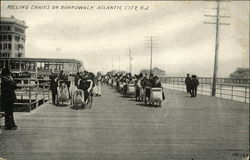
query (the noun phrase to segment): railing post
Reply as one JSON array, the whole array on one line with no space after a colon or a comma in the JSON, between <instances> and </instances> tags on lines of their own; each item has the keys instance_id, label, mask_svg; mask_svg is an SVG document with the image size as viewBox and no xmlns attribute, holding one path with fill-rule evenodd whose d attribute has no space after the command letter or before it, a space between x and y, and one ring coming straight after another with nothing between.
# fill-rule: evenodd
<instances>
[{"instance_id":1,"label":"railing post","mask_svg":"<svg viewBox=\"0 0 250 160\"><path fill-rule=\"evenodd\" d=\"M174 80L172 80L173 86L173 90L174 88Z\"/></svg>"},{"instance_id":2,"label":"railing post","mask_svg":"<svg viewBox=\"0 0 250 160\"><path fill-rule=\"evenodd\" d=\"M44 83L42 87L43 97L43 103L45 103L45 92L44 94L45 90L44 92L45 85Z\"/></svg>"},{"instance_id":3,"label":"railing post","mask_svg":"<svg viewBox=\"0 0 250 160\"><path fill-rule=\"evenodd\" d=\"M38 88L36 86L36 107L38 107ZM39 87L39 86L38 85L38 87Z\"/></svg>"},{"instance_id":4,"label":"railing post","mask_svg":"<svg viewBox=\"0 0 250 160\"><path fill-rule=\"evenodd\" d=\"M233 85L230 86L232 86L231 91L231 100L233 100Z\"/></svg>"},{"instance_id":5,"label":"railing post","mask_svg":"<svg viewBox=\"0 0 250 160\"><path fill-rule=\"evenodd\" d=\"M175 83L177 83L175 85L177 91L178 89L178 80L177 78Z\"/></svg>"},{"instance_id":6,"label":"railing post","mask_svg":"<svg viewBox=\"0 0 250 160\"><path fill-rule=\"evenodd\" d=\"M177 78L176 83L176 89L177 91L179 87L179 83Z\"/></svg>"},{"instance_id":7,"label":"railing post","mask_svg":"<svg viewBox=\"0 0 250 160\"><path fill-rule=\"evenodd\" d=\"M246 104L247 94L247 86L245 86L245 102Z\"/></svg>"},{"instance_id":8,"label":"railing post","mask_svg":"<svg viewBox=\"0 0 250 160\"><path fill-rule=\"evenodd\" d=\"M212 96L212 83L209 83L210 87L210 96Z\"/></svg>"},{"instance_id":9,"label":"railing post","mask_svg":"<svg viewBox=\"0 0 250 160\"><path fill-rule=\"evenodd\" d=\"M31 87L29 85L28 89L29 87L29 112L31 112Z\"/></svg>"},{"instance_id":10,"label":"railing post","mask_svg":"<svg viewBox=\"0 0 250 160\"><path fill-rule=\"evenodd\" d=\"M203 95L203 85L204 83L202 81L201 86L201 95Z\"/></svg>"},{"instance_id":11,"label":"railing post","mask_svg":"<svg viewBox=\"0 0 250 160\"><path fill-rule=\"evenodd\" d=\"M50 84L49 84L47 89L48 91L48 101L50 98Z\"/></svg>"},{"instance_id":12,"label":"railing post","mask_svg":"<svg viewBox=\"0 0 250 160\"><path fill-rule=\"evenodd\" d=\"M220 98L222 98L222 84L220 84Z\"/></svg>"},{"instance_id":13,"label":"railing post","mask_svg":"<svg viewBox=\"0 0 250 160\"><path fill-rule=\"evenodd\" d=\"M182 81L181 85L182 87L182 91L185 91L185 86Z\"/></svg>"}]
</instances>

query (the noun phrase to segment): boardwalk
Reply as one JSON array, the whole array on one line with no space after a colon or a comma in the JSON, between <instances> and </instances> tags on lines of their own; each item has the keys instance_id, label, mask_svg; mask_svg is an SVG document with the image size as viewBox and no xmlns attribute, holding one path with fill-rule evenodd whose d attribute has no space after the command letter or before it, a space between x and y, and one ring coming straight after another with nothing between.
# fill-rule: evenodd
<instances>
[{"instance_id":1,"label":"boardwalk","mask_svg":"<svg viewBox=\"0 0 250 160\"><path fill-rule=\"evenodd\" d=\"M165 91L167 102L165 101L161 108L146 107L130 98L124 98L120 95L107 87L103 88L103 97L94 97L93 109L77 110L73 110L68 107L56 107L48 103L41 106L30 113L17 113L16 118L19 128L15 131L9 131L1 130L0 137L0 157L10 160L193 160L240 160L244 158L244 154L249 154L249 104L205 96L199 96L195 99L190 97L184 92L173 91L169 90Z\"/></svg>"}]
</instances>

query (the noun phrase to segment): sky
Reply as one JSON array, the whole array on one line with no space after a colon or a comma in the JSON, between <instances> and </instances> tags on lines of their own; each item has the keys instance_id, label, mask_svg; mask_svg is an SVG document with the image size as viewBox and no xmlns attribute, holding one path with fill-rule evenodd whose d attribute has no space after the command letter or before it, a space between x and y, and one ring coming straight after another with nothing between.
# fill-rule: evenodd
<instances>
[{"instance_id":1,"label":"sky","mask_svg":"<svg viewBox=\"0 0 250 160\"><path fill-rule=\"evenodd\" d=\"M183 76L187 73L210 77L213 75L213 71L215 48L215 25L211 24L204 24L203 21L214 22L216 19L212 17L205 17L204 14L216 14L216 10L211 8L216 8L216 2L194 1L130 1L79 1L42 1L38 2L30 1L1 1L1 16L5 17L9 17L13 15L16 19L24 20L28 27L26 31L26 57L51 58L74 58L82 61L86 69L93 72L101 71L106 72L113 69L129 71L129 50L131 50L132 62L132 73L138 73L142 69L149 69L150 65L150 48L148 48L149 37L153 35L153 41L155 48L153 48L153 67L157 67L164 70L169 75L174 75ZM220 26L220 38L218 60L218 77L227 77L239 67L249 67L249 1L233 1L221 3L221 15L226 15L232 18L223 18L221 22L227 22L231 25ZM66 9L67 6L94 6L93 10ZM121 6L121 9L106 9L111 6ZM11 9L9 5L17 7L17 9ZM138 6L137 10L133 10L132 6ZM106 7L105 10L98 8L101 6ZM26 9L19 8L23 5L26 6ZM53 9L53 6L58 6L58 9ZM33 7L35 7L42 7L39 9ZM143 9L139 8L143 5Z\"/></svg>"}]
</instances>

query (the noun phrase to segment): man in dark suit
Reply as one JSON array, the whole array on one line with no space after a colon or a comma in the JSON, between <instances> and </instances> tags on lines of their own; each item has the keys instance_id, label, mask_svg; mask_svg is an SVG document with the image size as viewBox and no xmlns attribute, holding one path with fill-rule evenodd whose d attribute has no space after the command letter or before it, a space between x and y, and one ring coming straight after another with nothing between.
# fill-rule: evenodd
<instances>
[{"instance_id":1,"label":"man in dark suit","mask_svg":"<svg viewBox=\"0 0 250 160\"><path fill-rule=\"evenodd\" d=\"M185 81L187 93L190 93L191 89L191 78L188 73L187 76L185 79Z\"/></svg>"},{"instance_id":2,"label":"man in dark suit","mask_svg":"<svg viewBox=\"0 0 250 160\"><path fill-rule=\"evenodd\" d=\"M5 114L5 129L8 130L13 130L17 129L17 125L15 123L13 114L14 108L14 102L16 99L15 88L16 90L17 86L12 77L11 78L11 73L9 69L8 68L4 68L2 71L1 89L1 98L2 104Z\"/></svg>"},{"instance_id":3,"label":"man in dark suit","mask_svg":"<svg viewBox=\"0 0 250 160\"><path fill-rule=\"evenodd\" d=\"M199 82L196 75L192 75L191 84L191 90L190 94L191 92L191 97L196 97L197 95L197 88L199 84Z\"/></svg>"},{"instance_id":4,"label":"man in dark suit","mask_svg":"<svg viewBox=\"0 0 250 160\"><path fill-rule=\"evenodd\" d=\"M57 93L57 84L56 77L53 71L51 71L51 74L49 78L50 78L50 89L52 93L52 100L53 104L55 104L55 100Z\"/></svg>"}]
</instances>

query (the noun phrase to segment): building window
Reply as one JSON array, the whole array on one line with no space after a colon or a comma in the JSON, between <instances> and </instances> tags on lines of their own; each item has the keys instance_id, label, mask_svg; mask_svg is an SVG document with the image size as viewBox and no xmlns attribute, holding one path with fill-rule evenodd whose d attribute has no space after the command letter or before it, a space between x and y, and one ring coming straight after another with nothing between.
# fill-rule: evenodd
<instances>
[{"instance_id":1,"label":"building window","mask_svg":"<svg viewBox=\"0 0 250 160\"><path fill-rule=\"evenodd\" d=\"M8 39L7 35L3 35L3 41L7 41L7 37Z\"/></svg>"},{"instance_id":2,"label":"building window","mask_svg":"<svg viewBox=\"0 0 250 160\"><path fill-rule=\"evenodd\" d=\"M15 50L22 50L24 48L22 44L15 44L15 48L14 46Z\"/></svg>"},{"instance_id":3,"label":"building window","mask_svg":"<svg viewBox=\"0 0 250 160\"><path fill-rule=\"evenodd\" d=\"M45 63L44 69L47 70L49 70L49 63Z\"/></svg>"},{"instance_id":4,"label":"building window","mask_svg":"<svg viewBox=\"0 0 250 160\"><path fill-rule=\"evenodd\" d=\"M22 53L18 52L20 53L16 53L16 57L20 57L18 58L22 57Z\"/></svg>"},{"instance_id":5,"label":"building window","mask_svg":"<svg viewBox=\"0 0 250 160\"><path fill-rule=\"evenodd\" d=\"M0 56L2 58L9 58L10 53L1 53Z\"/></svg>"},{"instance_id":6,"label":"building window","mask_svg":"<svg viewBox=\"0 0 250 160\"><path fill-rule=\"evenodd\" d=\"M10 31L11 27L7 25L1 25L0 28L1 31Z\"/></svg>"},{"instance_id":7,"label":"building window","mask_svg":"<svg viewBox=\"0 0 250 160\"><path fill-rule=\"evenodd\" d=\"M19 66L19 62L11 62L11 69L19 69L20 65Z\"/></svg>"},{"instance_id":8,"label":"building window","mask_svg":"<svg viewBox=\"0 0 250 160\"><path fill-rule=\"evenodd\" d=\"M33 62L26 62L26 69L33 70L35 69L35 63Z\"/></svg>"},{"instance_id":9,"label":"building window","mask_svg":"<svg viewBox=\"0 0 250 160\"><path fill-rule=\"evenodd\" d=\"M0 40L3 41L11 41L12 40L12 36L10 35L0 35Z\"/></svg>"},{"instance_id":10,"label":"building window","mask_svg":"<svg viewBox=\"0 0 250 160\"><path fill-rule=\"evenodd\" d=\"M0 50L2 50L2 44L0 42Z\"/></svg>"},{"instance_id":11,"label":"building window","mask_svg":"<svg viewBox=\"0 0 250 160\"><path fill-rule=\"evenodd\" d=\"M47 64L49 65L49 70L56 70L55 66L56 68L55 63L52 62L52 63Z\"/></svg>"},{"instance_id":12,"label":"building window","mask_svg":"<svg viewBox=\"0 0 250 160\"><path fill-rule=\"evenodd\" d=\"M10 31L10 26L4 26L4 30L6 31Z\"/></svg>"},{"instance_id":13,"label":"building window","mask_svg":"<svg viewBox=\"0 0 250 160\"><path fill-rule=\"evenodd\" d=\"M63 63L56 63L56 70L63 70Z\"/></svg>"},{"instance_id":14,"label":"building window","mask_svg":"<svg viewBox=\"0 0 250 160\"><path fill-rule=\"evenodd\" d=\"M18 50L22 50L24 48L22 44L18 44Z\"/></svg>"},{"instance_id":15,"label":"building window","mask_svg":"<svg viewBox=\"0 0 250 160\"><path fill-rule=\"evenodd\" d=\"M8 44L4 43L3 46L3 50L7 50L8 46Z\"/></svg>"},{"instance_id":16,"label":"building window","mask_svg":"<svg viewBox=\"0 0 250 160\"><path fill-rule=\"evenodd\" d=\"M39 70L43 70L44 68L44 64L45 66L44 62L37 62L37 67Z\"/></svg>"},{"instance_id":17,"label":"building window","mask_svg":"<svg viewBox=\"0 0 250 160\"><path fill-rule=\"evenodd\" d=\"M27 62L22 62L21 65L21 69L26 69L26 65L24 64Z\"/></svg>"},{"instance_id":18,"label":"building window","mask_svg":"<svg viewBox=\"0 0 250 160\"><path fill-rule=\"evenodd\" d=\"M20 36L15 36L15 40L18 42L20 42Z\"/></svg>"},{"instance_id":19,"label":"building window","mask_svg":"<svg viewBox=\"0 0 250 160\"><path fill-rule=\"evenodd\" d=\"M11 41L12 41L12 36L10 35L8 35L8 40Z\"/></svg>"},{"instance_id":20,"label":"building window","mask_svg":"<svg viewBox=\"0 0 250 160\"><path fill-rule=\"evenodd\" d=\"M27 62L25 63L26 67L24 68L29 69L29 62Z\"/></svg>"},{"instance_id":21,"label":"building window","mask_svg":"<svg viewBox=\"0 0 250 160\"><path fill-rule=\"evenodd\" d=\"M23 37L21 37L21 41L25 42L25 38Z\"/></svg>"},{"instance_id":22,"label":"building window","mask_svg":"<svg viewBox=\"0 0 250 160\"><path fill-rule=\"evenodd\" d=\"M8 50L11 50L12 46L11 44L8 44Z\"/></svg>"},{"instance_id":23,"label":"building window","mask_svg":"<svg viewBox=\"0 0 250 160\"><path fill-rule=\"evenodd\" d=\"M35 63L33 62L30 63L30 68L28 68L34 70L35 68Z\"/></svg>"},{"instance_id":24,"label":"building window","mask_svg":"<svg viewBox=\"0 0 250 160\"><path fill-rule=\"evenodd\" d=\"M2 49L5 50L11 50L12 46L12 45L8 43L4 43L2 46Z\"/></svg>"}]
</instances>

